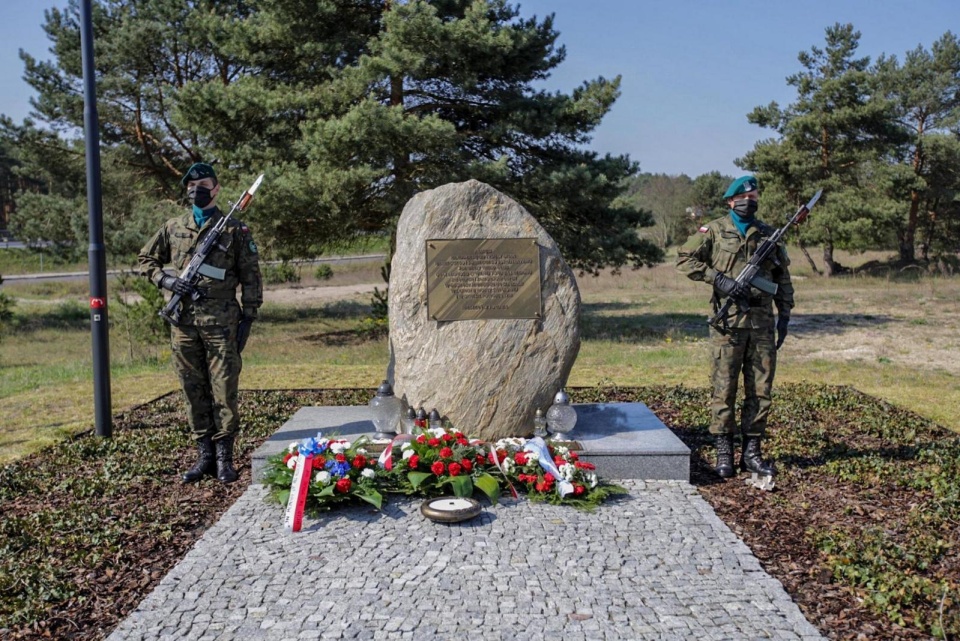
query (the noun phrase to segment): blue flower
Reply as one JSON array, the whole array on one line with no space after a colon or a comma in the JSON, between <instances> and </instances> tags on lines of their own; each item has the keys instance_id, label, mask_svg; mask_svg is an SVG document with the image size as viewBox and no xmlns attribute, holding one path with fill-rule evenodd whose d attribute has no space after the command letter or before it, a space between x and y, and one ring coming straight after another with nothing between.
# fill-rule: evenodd
<instances>
[{"instance_id":1,"label":"blue flower","mask_svg":"<svg viewBox=\"0 0 960 641\"><path fill-rule=\"evenodd\" d=\"M334 476L344 476L350 471L350 464L347 462L338 462L334 460L329 460L326 464L325 468Z\"/></svg>"}]
</instances>

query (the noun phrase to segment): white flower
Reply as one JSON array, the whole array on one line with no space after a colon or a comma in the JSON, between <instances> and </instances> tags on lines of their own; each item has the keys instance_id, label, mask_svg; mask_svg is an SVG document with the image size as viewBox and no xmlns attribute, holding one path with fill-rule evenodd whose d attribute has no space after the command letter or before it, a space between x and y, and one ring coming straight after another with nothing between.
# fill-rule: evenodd
<instances>
[{"instance_id":1,"label":"white flower","mask_svg":"<svg viewBox=\"0 0 960 641\"><path fill-rule=\"evenodd\" d=\"M442 436L446 434L446 430L441 427L436 428L429 428L427 431L431 434L437 438L441 438Z\"/></svg>"},{"instance_id":2,"label":"white flower","mask_svg":"<svg viewBox=\"0 0 960 641\"><path fill-rule=\"evenodd\" d=\"M509 456L502 461L501 465L505 473L510 473L515 466L514 462Z\"/></svg>"},{"instance_id":3,"label":"white flower","mask_svg":"<svg viewBox=\"0 0 960 641\"><path fill-rule=\"evenodd\" d=\"M337 441L339 442L330 442L330 451L334 454L341 454L347 449L348 445L345 443Z\"/></svg>"},{"instance_id":4,"label":"white flower","mask_svg":"<svg viewBox=\"0 0 960 641\"><path fill-rule=\"evenodd\" d=\"M291 442L287 449L288 453L294 453L298 451L299 443L300 442Z\"/></svg>"},{"instance_id":5,"label":"white flower","mask_svg":"<svg viewBox=\"0 0 960 641\"><path fill-rule=\"evenodd\" d=\"M406 460L412 457L415 453L415 451L411 449L408 449L403 452L402 456L403 460Z\"/></svg>"},{"instance_id":6,"label":"white flower","mask_svg":"<svg viewBox=\"0 0 960 641\"><path fill-rule=\"evenodd\" d=\"M495 449L503 449L509 452L513 453L521 449L525 443L527 439L512 437L501 439L495 444Z\"/></svg>"},{"instance_id":7,"label":"white flower","mask_svg":"<svg viewBox=\"0 0 960 641\"><path fill-rule=\"evenodd\" d=\"M590 471L586 476L591 488L592 489L596 487L598 483L598 478L596 474Z\"/></svg>"},{"instance_id":8,"label":"white flower","mask_svg":"<svg viewBox=\"0 0 960 641\"><path fill-rule=\"evenodd\" d=\"M400 449L403 451L409 450L414 446L409 441L405 441L401 443Z\"/></svg>"},{"instance_id":9,"label":"white flower","mask_svg":"<svg viewBox=\"0 0 960 641\"><path fill-rule=\"evenodd\" d=\"M361 471L361 476L368 479L373 479L376 475L375 471L370 468L366 468Z\"/></svg>"},{"instance_id":10,"label":"white flower","mask_svg":"<svg viewBox=\"0 0 960 641\"><path fill-rule=\"evenodd\" d=\"M365 448L358 448L355 453L366 456L368 454L368 450Z\"/></svg>"},{"instance_id":11,"label":"white flower","mask_svg":"<svg viewBox=\"0 0 960 641\"><path fill-rule=\"evenodd\" d=\"M287 460L286 466L291 470L295 469L299 456L294 456Z\"/></svg>"},{"instance_id":12,"label":"white flower","mask_svg":"<svg viewBox=\"0 0 960 641\"><path fill-rule=\"evenodd\" d=\"M328 471L321 470L316 473L314 477L314 482L322 486L328 485L331 479L331 475Z\"/></svg>"},{"instance_id":13,"label":"white flower","mask_svg":"<svg viewBox=\"0 0 960 641\"><path fill-rule=\"evenodd\" d=\"M576 469L573 465L568 464L564 464L559 467L559 471L563 477L563 479L568 481L572 481L575 473Z\"/></svg>"},{"instance_id":14,"label":"white flower","mask_svg":"<svg viewBox=\"0 0 960 641\"><path fill-rule=\"evenodd\" d=\"M564 446L558 445L554 446L554 454L562 457L566 458L569 452L568 448Z\"/></svg>"},{"instance_id":15,"label":"white flower","mask_svg":"<svg viewBox=\"0 0 960 641\"><path fill-rule=\"evenodd\" d=\"M537 463L539 460L539 456L536 452L532 451L528 451L526 453L527 455L527 459L529 463Z\"/></svg>"}]
</instances>

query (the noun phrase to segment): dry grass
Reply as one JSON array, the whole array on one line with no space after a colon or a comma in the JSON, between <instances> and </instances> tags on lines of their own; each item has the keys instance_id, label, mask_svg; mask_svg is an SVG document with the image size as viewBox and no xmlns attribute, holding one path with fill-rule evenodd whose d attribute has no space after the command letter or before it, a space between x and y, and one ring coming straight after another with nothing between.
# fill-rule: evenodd
<instances>
[{"instance_id":1,"label":"dry grass","mask_svg":"<svg viewBox=\"0 0 960 641\"><path fill-rule=\"evenodd\" d=\"M956 358L960 325L960 278L921 277L911 274L876 277L816 278L795 259L797 302L791 336L782 350L777 381L847 384L917 412L960 431L960 359ZM579 278L584 304L583 326L585 339L569 383L576 386L678 384L701 388L707 384L706 324L709 288L678 275L669 263L653 269ZM4 339L0 368L0 414L5 418L0 436L0 463L93 425L91 362L85 288L41 286L40 292L20 284L3 289L20 300L17 310L27 316L19 331ZM246 353L241 385L246 389L342 387L374 387L382 376L389 356L385 340L364 342L324 340L325 336L355 328L367 309L370 294L355 294L339 299L325 295L339 288L365 284L381 286L378 265L335 266L332 280L316 282L309 267L303 268L303 280L295 287L272 287ZM156 362L130 362L122 338L112 336L112 405L117 412L177 388L166 347L159 348ZM842 258L850 266L873 256Z\"/></svg>"}]
</instances>

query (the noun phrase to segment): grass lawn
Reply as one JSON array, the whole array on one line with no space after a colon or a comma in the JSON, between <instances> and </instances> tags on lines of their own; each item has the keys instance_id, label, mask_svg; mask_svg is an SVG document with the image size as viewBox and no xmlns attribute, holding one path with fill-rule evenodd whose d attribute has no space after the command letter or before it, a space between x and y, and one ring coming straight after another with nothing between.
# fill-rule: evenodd
<instances>
[{"instance_id":1,"label":"grass lawn","mask_svg":"<svg viewBox=\"0 0 960 641\"><path fill-rule=\"evenodd\" d=\"M781 352L776 382L812 382L853 387L913 411L954 430L960 430L960 360L960 278L918 277L915 273L826 279L812 276L803 264L794 262L797 298L790 336ZM583 344L569 383L574 386L706 385L708 349L705 321L709 289L701 283L689 282L666 264L653 269L579 278L583 301ZM8 461L93 425L91 350L85 282L5 283L2 290L18 299L11 331L4 337L0 357L0 409L6 421L0 435L0 462ZM333 387L375 387L383 375L388 357L387 340L359 341L350 337L369 307L370 295L356 294L343 299L324 296L323 289L360 283L380 284L378 264L337 266L331 279L317 283L306 268L297 286L268 286L267 299L244 356L243 389L281 389ZM111 331L111 399L115 412L143 403L179 387L170 365L169 347L163 341L153 346L135 345L118 331ZM843 258L847 265L870 257Z\"/></svg>"}]
</instances>

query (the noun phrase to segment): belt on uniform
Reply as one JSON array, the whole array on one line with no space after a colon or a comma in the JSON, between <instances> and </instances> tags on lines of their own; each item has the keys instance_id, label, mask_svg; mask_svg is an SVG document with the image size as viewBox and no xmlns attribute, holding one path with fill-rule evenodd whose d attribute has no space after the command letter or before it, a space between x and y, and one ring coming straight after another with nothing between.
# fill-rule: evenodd
<instances>
[{"instance_id":1,"label":"belt on uniform","mask_svg":"<svg viewBox=\"0 0 960 641\"><path fill-rule=\"evenodd\" d=\"M236 290L208 290L201 288L202 298L228 300L236 298Z\"/></svg>"}]
</instances>

